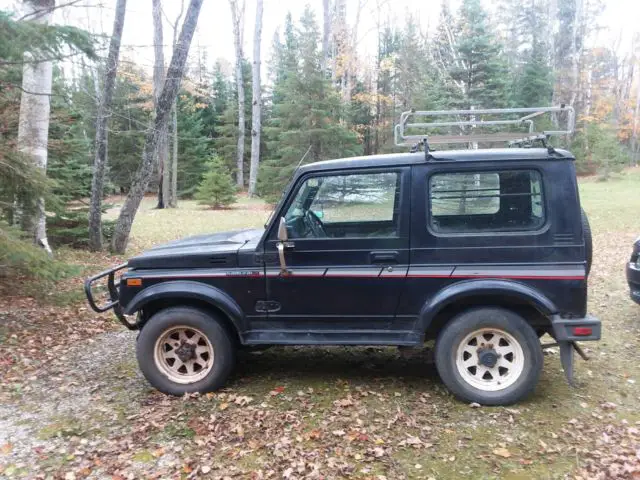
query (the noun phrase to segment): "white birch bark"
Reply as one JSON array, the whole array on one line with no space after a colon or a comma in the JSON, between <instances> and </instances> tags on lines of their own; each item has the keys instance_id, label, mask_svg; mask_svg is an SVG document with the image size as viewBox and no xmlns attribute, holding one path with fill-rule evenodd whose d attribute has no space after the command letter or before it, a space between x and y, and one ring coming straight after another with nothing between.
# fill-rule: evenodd
<instances>
[{"instance_id":1,"label":"white birch bark","mask_svg":"<svg viewBox=\"0 0 640 480\"><path fill-rule=\"evenodd\" d=\"M263 0L257 0L253 50L252 77L252 130L251 155L249 185L248 192L249 196L254 196L256 192L257 179L259 170L260 150L261 126L261 44L262 28L263 6Z\"/></svg>"},{"instance_id":2,"label":"white birch bark","mask_svg":"<svg viewBox=\"0 0 640 480\"><path fill-rule=\"evenodd\" d=\"M38 52L25 52L24 59L17 145L18 151L31 159L32 163L46 172L48 155L48 138L50 107L50 99L52 84L52 60L38 61ZM32 235L35 243L43 248L52 256L52 252L48 242L46 232L46 216L44 198L40 197L36 200L35 209L30 209L21 213L22 217L21 221L23 229ZM44 24L49 24L52 18L56 0L32 0L25 3L30 22Z\"/></svg>"},{"instance_id":3,"label":"white birch bark","mask_svg":"<svg viewBox=\"0 0 640 480\"><path fill-rule=\"evenodd\" d=\"M162 9L161 0L152 0L152 13L154 33L153 41L154 45L153 91L154 101L154 109L157 109L157 103L165 78L164 44L163 35L163 29L161 11ZM164 208L169 205L168 199L170 187L170 171L168 159L168 147L167 128L165 127L160 136L157 155L158 177L158 199L157 208Z\"/></svg>"},{"instance_id":4,"label":"white birch bark","mask_svg":"<svg viewBox=\"0 0 640 480\"><path fill-rule=\"evenodd\" d=\"M245 5L244 0L240 0L240 5L238 0L229 0L232 16L235 54L236 58L235 66L236 74L236 83L238 98L238 133L236 157L236 182L239 188L244 188L244 153L245 131L245 96L242 67L243 55L243 45L244 15Z\"/></svg>"}]
</instances>

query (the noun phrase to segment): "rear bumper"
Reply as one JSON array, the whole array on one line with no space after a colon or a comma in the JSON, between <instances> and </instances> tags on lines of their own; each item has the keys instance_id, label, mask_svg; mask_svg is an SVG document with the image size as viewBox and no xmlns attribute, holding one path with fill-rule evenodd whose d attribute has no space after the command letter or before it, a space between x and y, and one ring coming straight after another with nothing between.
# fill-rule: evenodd
<instances>
[{"instance_id":1,"label":"rear bumper","mask_svg":"<svg viewBox=\"0 0 640 480\"><path fill-rule=\"evenodd\" d=\"M636 262L628 262L626 269L626 275L630 290L630 296L632 300L639 304L640 304L640 269L638 267Z\"/></svg>"},{"instance_id":2,"label":"rear bumper","mask_svg":"<svg viewBox=\"0 0 640 480\"><path fill-rule=\"evenodd\" d=\"M552 321L553 335L557 342L593 341L601 339L601 321L594 316L588 315L583 318L569 319L562 318L558 315L554 315L551 320Z\"/></svg>"}]
</instances>

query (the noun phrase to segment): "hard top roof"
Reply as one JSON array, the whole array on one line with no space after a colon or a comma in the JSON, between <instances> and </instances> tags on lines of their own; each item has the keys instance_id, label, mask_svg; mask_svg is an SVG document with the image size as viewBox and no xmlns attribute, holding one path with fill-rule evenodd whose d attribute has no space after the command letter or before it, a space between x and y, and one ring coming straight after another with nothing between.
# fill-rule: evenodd
<instances>
[{"instance_id":1,"label":"hard top roof","mask_svg":"<svg viewBox=\"0 0 640 480\"><path fill-rule=\"evenodd\" d=\"M302 166L299 170L299 174L315 171L352 168L381 168L407 165L422 164L432 162L481 162L529 160L574 160L574 156L570 152L560 149L549 150L545 148L499 148L495 149L429 151L427 160L424 152L406 153L397 153L377 155L353 157L332 160L320 161Z\"/></svg>"}]
</instances>

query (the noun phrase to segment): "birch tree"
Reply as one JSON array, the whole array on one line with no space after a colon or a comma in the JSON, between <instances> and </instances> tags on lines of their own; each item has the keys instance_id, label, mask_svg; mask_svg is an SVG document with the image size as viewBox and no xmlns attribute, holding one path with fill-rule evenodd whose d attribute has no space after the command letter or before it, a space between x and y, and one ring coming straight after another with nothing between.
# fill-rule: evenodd
<instances>
[{"instance_id":1,"label":"birch tree","mask_svg":"<svg viewBox=\"0 0 640 480\"><path fill-rule=\"evenodd\" d=\"M53 65L51 59L38 59L38 52L25 52L24 57L24 63L22 75L22 92L21 96L17 142L17 149L35 165L46 172L48 153L48 137ZM42 247L52 256L52 252L47 239L46 228L46 218L44 198L40 197L36 202L35 209L30 208L25 212L19 212L17 216L22 224L22 228L33 236L34 242ZM30 17L29 21L45 25L50 23L55 5L55 0L31 0L24 3L27 11L25 17Z\"/></svg>"},{"instance_id":2,"label":"birch tree","mask_svg":"<svg viewBox=\"0 0 640 480\"><path fill-rule=\"evenodd\" d=\"M161 12L162 8L161 4L161 0L152 0L152 13L154 33L153 43L154 49L153 86L154 107L156 110L159 96L164 82L165 76L163 29ZM167 127L165 127L160 136L157 155L158 175L158 199L157 208L162 209L169 205L168 198L170 191L170 169L168 163L168 148Z\"/></svg>"},{"instance_id":3,"label":"birch tree","mask_svg":"<svg viewBox=\"0 0 640 480\"><path fill-rule=\"evenodd\" d=\"M256 186L259 166L260 154L261 122L261 40L262 28L263 6L263 0L257 0L255 26L253 44L252 85L252 135L251 152L250 173L248 195L253 196L256 192Z\"/></svg>"},{"instance_id":4,"label":"birch tree","mask_svg":"<svg viewBox=\"0 0 640 480\"><path fill-rule=\"evenodd\" d=\"M180 84L184 71L190 46L197 23L203 0L190 0L178 42L174 48L173 53L162 90L158 99L153 123L146 133L141 163L137 171L130 190L122 207L115 227L112 245L112 251L122 254L126 250L132 224L153 172L154 159L159 145L161 132L168 124L171 108L177 96Z\"/></svg>"},{"instance_id":5,"label":"birch tree","mask_svg":"<svg viewBox=\"0 0 640 480\"><path fill-rule=\"evenodd\" d=\"M331 21L330 0L323 0L323 25L322 48L322 60L321 69L326 78L326 71L328 62L329 54L329 43L331 27Z\"/></svg>"},{"instance_id":6,"label":"birch tree","mask_svg":"<svg viewBox=\"0 0 640 480\"><path fill-rule=\"evenodd\" d=\"M177 96L173 103L171 115L171 125L172 131L171 135L172 139L171 142L172 150L171 159L170 182L169 184L170 188L167 196L168 206L172 208L177 208L177 188L178 166L178 132L177 109ZM184 10L184 0L181 0L180 9L179 13L174 23L171 23L173 34L172 47L175 48L177 41L178 29Z\"/></svg>"},{"instance_id":7,"label":"birch tree","mask_svg":"<svg viewBox=\"0 0 640 480\"><path fill-rule=\"evenodd\" d=\"M107 122L112 102L119 57L122 33L125 19L126 0L117 0L113 29L106 66L102 94L98 96L99 100L96 123L95 156L93 168L89 214L89 249L96 251L101 250L103 245L102 230L102 199L104 186L105 170L107 159ZM95 85L99 84L96 80Z\"/></svg>"},{"instance_id":8,"label":"birch tree","mask_svg":"<svg viewBox=\"0 0 640 480\"><path fill-rule=\"evenodd\" d=\"M244 15L245 5L244 0L229 0L231 9L233 29L235 54L236 58L235 69L238 100L238 134L236 156L236 182L239 188L244 188L243 162L244 156L245 128L245 97L242 66L243 56L243 47Z\"/></svg>"}]
</instances>

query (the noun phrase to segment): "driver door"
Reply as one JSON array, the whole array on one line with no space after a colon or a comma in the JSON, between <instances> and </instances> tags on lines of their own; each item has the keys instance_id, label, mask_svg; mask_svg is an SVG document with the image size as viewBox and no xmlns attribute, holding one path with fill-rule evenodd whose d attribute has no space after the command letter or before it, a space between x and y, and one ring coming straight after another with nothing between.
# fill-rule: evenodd
<instances>
[{"instance_id":1,"label":"driver door","mask_svg":"<svg viewBox=\"0 0 640 480\"><path fill-rule=\"evenodd\" d=\"M282 273L276 251L278 218L265 243L267 283L267 295L270 301L269 323L287 329L312 329L333 330L363 328L392 328L395 314L408 269L409 255L409 215L410 167L405 167L384 171L364 170L311 174L301 177L284 207L288 238L284 256L286 263L286 272Z\"/></svg>"}]
</instances>

